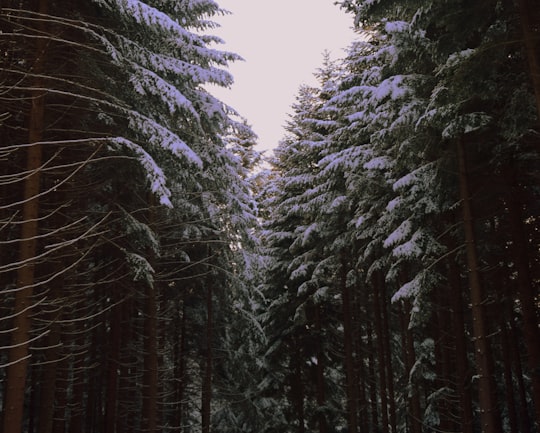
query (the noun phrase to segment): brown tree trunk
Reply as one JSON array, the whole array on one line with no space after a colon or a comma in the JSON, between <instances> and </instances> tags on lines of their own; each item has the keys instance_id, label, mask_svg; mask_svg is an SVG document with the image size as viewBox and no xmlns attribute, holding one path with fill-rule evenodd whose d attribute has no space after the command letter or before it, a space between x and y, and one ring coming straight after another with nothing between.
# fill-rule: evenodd
<instances>
[{"instance_id":1,"label":"brown tree trunk","mask_svg":"<svg viewBox=\"0 0 540 433\"><path fill-rule=\"evenodd\" d=\"M512 358L509 340L509 332L505 323L501 331L502 352L504 367L504 378L506 393L505 392L508 412L508 417L509 433L518 433L519 431L518 426L513 378L512 367Z\"/></svg>"},{"instance_id":2,"label":"brown tree trunk","mask_svg":"<svg viewBox=\"0 0 540 433\"><path fill-rule=\"evenodd\" d=\"M380 430L384 433L389 433L388 399L387 389L386 364L384 345L383 322L380 297L381 295L382 277L377 271L373 276L372 280L373 286L373 306L374 310L375 326L379 372L379 389L381 405L381 419L382 425Z\"/></svg>"},{"instance_id":3,"label":"brown tree trunk","mask_svg":"<svg viewBox=\"0 0 540 433\"><path fill-rule=\"evenodd\" d=\"M186 353L186 327L187 323L186 312L186 306L187 290L184 290L183 295L181 311L181 320L179 329L176 331L180 333L175 342L175 357L176 401L176 410L174 420L174 426L179 433L182 433L183 429L183 423L184 419L183 412L184 404L183 402L186 385L186 380L185 367L187 354Z\"/></svg>"},{"instance_id":4,"label":"brown tree trunk","mask_svg":"<svg viewBox=\"0 0 540 433\"><path fill-rule=\"evenodd\" d=\"M42 161L42 148L39 142L43 138L45 107L45 93L41 90L34 90L32 94L32 101L29 116L29 144L26 159L26 170L31 174L25 179L23 196L24 200L21 216L21 239L19 245L19 260L21 264L17 271L17 291L15 295L13 329L11 344L9 351L4 404L3 425L3 433L17 433L23 431L23 419L26 383L29 361L29 342L31 326L32 300L35 271L35 265L34 258L37 252L38 216L39 216L40 168ZM33 71L37 76L43 72L46 53L46 41L42 38L37 38ZM48 0L39 0L39 13L46 14L48 10ZM36 78L34 82L35 89L43 88L42 78ZM44 31L44 24L40 23L40 30Z\"/></svg>"},{"instance_id":5,"label":"brown tree trunk","mask_svg":"<svg viewBox=\"0 0 540 433\"><path fill-rule=\"evenodd\" d=\"M509 169L507 176L507 181L509 185L509 190L507 196L507 202L511 229L512 249L512 258L517 270L517 286L523 320L523 334L528 356L527 363L531 377L533 401L535 410L537 428L540 428L540 334L539 325L537 295L533 286L530 270L528 251L529 247L524 227L524 218L522 214L522 205L519 199L521 195L517 184L516 175L514 169ZM540 28L537 34L540 38Z\"/></svg>"},{"instance_id":6,"label":"brown tree trunk","mask_svg":"<svg viewBox=\"0 0 540 433\"><path fill-rule=\"evenodd\" d=\"M520 348L518 342L520 340L520 336L513 321L509 321L510 328L509 330L510 336L509 340L514 360L513 364L515 368L516 377L518 385L519 407L519 413L521 432L527 432L532 431L532 423L528 411L529 401L524 380L520 354L521 354Z\"/></svg>"},{"instance_id":7,"label":"brown tree trunk","mask_svg":"<svg viewBox=\"0 0 540 433\"><path fill-rule=\"evenodd\" d=\"M61 316L61 308L54 305L58 300L60 296L60 292L59 287L63 284L60 282L55 282L50 289L50 296L53 301L50 308L58 308L55 312L50 315L49 319L51 324L49 327L49 334L47 337L47 349L45 353L45 364L43 367L41 379L39 384L40 392L40 399L38 419L39 421L37 433L51 433L53 428L53 421L55 405L56 383L56 378L60 355L59 347L61 343L61 327L58 321Z\"/></svg>"},{"instance_id":8,"label":"brown tree trunk","mask_svg":"<svg viewBox=\"0 0 540 433\"><path fill-rule=\"evenodd\" d=\"M305 406L304 402L305 398L305 391L304 387L302 363L303 363L303 357L301 345L299 339L295 338L293 339L294 349L293 355L290 359L291 381L291 401L295 411L296 419L298 426L297 433L305 433Z\"/></svg>"},{"instance_id":9,"label":"brown tree trunk","mask_svg":"<svg viewBox=\"0 0 540 433\"><path fill-rule=\"evenodd\" d=\"M317 359L316 374L316 398L318 410L317 420L318 420L319 433L327 433L327 423L325 413L323 409L326 403L324 369L325 362L324 357L322 332L321 315L321 309L320 305L315 305L315 327L317 335L317 340L318 342L316 352Z\"/></svg>"},{"instance_id":10,"label":"brown tree trunk","mask_svg":"<svg viewBox=\"0 0 540 433\"><path fill-rule=\"evenodd\" d=\"M450 336L451 330L447 328L450 321L448 312L449 308L447 298L446 288L441 287L433 293L435 309L434 314L434 324L433 329L435 345L435 367L437 378L435 382L440 390L443 388L447 389L451 387L453 382L450 371L450 366L452 363L449 351L450 343ZM438 402L439 423L438 428L443 431L456 431L456 427L452 424L452 403L448 395L448 392L444 392Z\"/></svg>"},{"instance_id":11,"label":"brown tree trunk","mask_svg":"<svg viewBox=\"0 0 540 433\"><path fill-rule=\"evenodd\" d=\"M476 366L478 378L478 390L482 433L500 433L502 429L493 381L492 360L491 348L488 339L489 332L487 327L484 306L485 299L480 276L479 261L477 253L471 202L464 144L464 139L459 139L457 145L457 152L459 168L459 185L466 252L472 317L473 323L473 332Z\"/></svg>"},{"instance_id":12,"label":"brown tree trunk","mask_svg":"<svg viewBox=\"0 0 540 433\"><path fill-rule=\"evenodd\" d=\"M143 431L153 433L157 431L157 414L158 380L157 325L157 288L152 284L145 284L145 304L144 339L144 379L143 396L142 419L142 427Z\"/></svg>"},{"instance_id":13,"label":"brown tree trunk","mask_svg":"<svg viewBox=\"0 0 540 433\"><path fill-rule=\"evenodd\" d=\"M379 422L377 398L377 383L376 374L375 351L373 344L373 330L370 322L368 322L366 331L367 335L368 364L368 371L370 380L369 383L369 392L371 408L371 432L379 432Z\"/></svg>"},{"instance_id":14,"label":"brown tree trunk","mask_svg":"<svg viewBox=\"0 0 540 433\"><path fill-rule=\"evenodd\" d=\"M117 304L113 307L110 319L110 332L109 347L107 361L107 375L105 409L104 418L105 416L105 428L104 433L115 433L116 420L117 416L118 394L118 390L120 363L121 332L122 320L122 314L123 306L120 302L120 297L117 293L119 289L115 289L113 299Z\"/></svg>"},{"instance_id":15,"label":"brown tree trunk","mask_svg":"<svg viewBox=\"0 0 540 433\"><path fill-rule=\"evenodd\" d=\"M388 300L384 288L384 284L381 280L381 289L380 293L382 313L383 344L385 353L385 364L388 392L388 402L389 420L391 431L395 433L397 430L396 413L396 409L394 391L394 376L392 364L392 354L390 344L390 324Z\"/></svg>"},{"instance_id":16,"label":"brown tree trunk","mask_svg":"<svg viewBox=\"0 0 540 433\"><path fill-rule=\"evenodd\" d=\"M540 120L540 56L539 52L540 42L540 8L537 1L531 0L518 0L519 9L525 48L527 57L532 84L536 99L538 117Z\"/></svg>"},{"instance_id":17,"label":"brown tree trunk","mask_svg":"<svg viewBox=\"0 0 540 433\"><path fill-rule=\"evenodd\" d=\"M207 319L206 334L207 342L204 374L202 388L202 410L201 414L202 424L202 433L210 433L211 419L212 380L213 368L213 352L212 348L213 330L213 297L211 284L208 281L207 294Z\"/></svg>"},{"instance_id":18,"label":"brown tree trunk","mask_svg":"<svg viewBox=\"0 0 540 433\"><path fill-rule=\"evenodd\" d=\"M464 317L460 270L455 261L451 260L449 263L448 278L453 296L451 296L452 308L452 320L455 344L456 380L457 391L459 398L461 431L464 433L473 433L473 420L472 399L470 386L471 382L471 377L467 353L468 353L465 332L465 321Z\"/></svg>"},{"instance_id":19,"label":"brown tree trunk","mask_svg":"<svg viewBox=\"0 0 540 433\"><path fill-rule=\"evenodd\" d=\"M414 347L414 342L412 332L409 328L409 318L411 309L409 301L405 301L401 315L402 339L406 377L408 377L416 362L416 357ZM418 388L414 382L410 382L408 388L410 387L407 398L409 407L408 415L410 430L411 433L422 433L421 410Z\"/></svg>"},{"instance_id":20,"label":"brown tree trunk","mask_svg":"<svg viewBox=\"0 0 540 433\"><path fill-rule=\"evenodd\" d=\"M346 261L343 254L341 266L341 274L340 283L342 295L343 327L344 331L345 370L347 409L347 415L348 431L351 433L357 433L357 398L356 394L357 386L355 370L353 348L354 348L352 326L352 298L349 287L347 285L347 270Z\"/></svg>"}]
</instances>

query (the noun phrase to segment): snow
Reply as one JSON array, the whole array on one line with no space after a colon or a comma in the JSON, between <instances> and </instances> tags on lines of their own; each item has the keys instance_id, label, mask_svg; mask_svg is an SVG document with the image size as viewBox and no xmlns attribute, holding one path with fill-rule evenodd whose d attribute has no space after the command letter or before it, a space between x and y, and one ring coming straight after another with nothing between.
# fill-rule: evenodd
<instances>
[{"instance_id":1,"label":"snow","mask_svg":"<svg viewBox=\"0 0 540 433\"><path fill-rule=\"evenodd\" d=\"M117 145L125 147L132 151L136 156L146 173L147 178L150 183L151 191L157 194L160 200L160 203L168 207L173 208L172 204L170 200L171 192L166 186L166 179L162 170L151 156L139 145L123 137L116 137L111 139L111 145Z\"/></svg>"},{"instance_id":2,"label":"snow","mask_svg":"<svg viewBox=\"0 0 540 433\"><path fill-rule=\"evenodd\" d=\"M385 23L385 31L388 33L397 33L405 31L409 29L409 23L404 21L390 21Z\"/></svg>"},{"instance_id":3,"label":"snow","mask_svg":"<svg viewBox=\"0 0 540 433\"><path fill-rule=\"evenodd\" d=\"M384 247L387 248L393 245L397 244L405 239L410 233L412 228L412 224L410 220L405 220L402 224L387 237L383 244Z\"/></svg>"},{"instance_id":4,"label":"snow","mask_svg":"<svg viewBox=\"0 0 540 433\"><path fill-rule=\"evenodd\" d=\"M363 167L368 170L384 170L388 168L390 163L390 161L387 157L383 156L379 156L381 157L376 157L365 163Z\"/></svg>"}]
</instances>

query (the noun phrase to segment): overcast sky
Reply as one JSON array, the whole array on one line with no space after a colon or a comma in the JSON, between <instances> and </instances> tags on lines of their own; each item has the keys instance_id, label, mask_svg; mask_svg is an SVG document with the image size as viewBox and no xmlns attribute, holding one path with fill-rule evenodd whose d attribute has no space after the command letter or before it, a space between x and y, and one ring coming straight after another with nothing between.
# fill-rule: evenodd
<instances>
[{"instance_id":1,"label":"overcast sky","mask_svg":"<svg viewBox=\"0 0 540 433\"><path fill-rule=\"evenodd\" d=\"M232 64L230 70L236 80L231 90L211 89L214 94L237 110L252 126L259 139L259 149L266 149L275 147L284 134L283 127L300 84L314 84L313 72L322 65L322 52L329 49L332 58L340 58L354 37L352 29L353 17L345 13L330 0L216 0L222 8L231 11L232 15L216 18L222 28L211 31L227 42L219 48L240 54L246 61Z\"/></svg>"}]
</instances>

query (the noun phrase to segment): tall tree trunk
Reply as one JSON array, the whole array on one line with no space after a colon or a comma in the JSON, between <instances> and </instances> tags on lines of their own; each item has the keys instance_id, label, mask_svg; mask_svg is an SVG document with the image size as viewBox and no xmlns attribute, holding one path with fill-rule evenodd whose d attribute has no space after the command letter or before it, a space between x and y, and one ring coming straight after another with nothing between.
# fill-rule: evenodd
<instances>
[{"instance_id":1,"label":"tall tree trunk","mask_svg":"<svg viewBox=\"0 0 540 433\"><path fill-rule=\"evenodd\" d=\"M299 338L293 338L294 350L290 360L291 382L291 401L295 411L296 419L298 426L297 433L305 433L305 393L303 377L303 371L302 367L303 361L303 356L301 344Z\"/></svg>"},{"instance_id":2,"label":"tall tree trunk","mask_svg":"<svg viewBox=\"0 0 540 433\"><path fill-rule=\"evenodd\" d=\"M317 359L316 374L316 398L318 410L317 420L318 420L319 433L327 433L328 429L325 413L323 409L326 403L325 387L324 368L325 363L323 345L322 327L321 318L321 305L315 305L315 326L318 342L316 352Z\"/></svg>"},{"instance_id":3,"label":"tall tree trunk","mask_svg":"<svg viewBox=\"0 0 540 433\"><path fill-rule=\"evenodd\" d=\"M512 352L510 348L509 338L509 334L506 323L504 325L501 331L502 352L504 367L504 377L508 415L509 433L518 433L519 431L518 426L513 378L512 367Z\"/></svg>"},{"instance_id":4,"label":"tall tree trunk","mask_svg":"<svg viewBox=\"0 0 540 433\"><path fill-rule=\"evenodd\" d=\"M471 382L471 378L467 353L468 353L465 332L465 321L464 316L460 270L455 261L450 260L448 271L448 279L453 296L451 296L452 308L452 322L454 334L455 347L456 377L457 392L459 397L461 429L463 433L473 433L473 420L472 399L470 386Z\"/></svg>"},{"instance_id":5,"label":"tall tree trunk","mask_svg":"<svg viewBox=\"0 0 540 433\"><path fill-rule=\"evenodd\" d=\"M478 389L481 424L482 433L500 433L502 429L493 381L492 360L491 348L488 339L489 332L487 327L484 306L485 300L480 275L473 219L465 152L464 145L464 138L457 141L457 151L459 170L459 185L463 226L464 230L471 306L473 325L473 333L476 365L478 380Z\"/></svg>"},{"instance_id":6,"label":"tall tree trunk","mask_svg":"<svg viewBox=\"0 0 540 433\"><path fill-rule=\"evenodd\" d=\"M524 381L523 371L521 363L521 356L520 358L521 351L518 343L520 335L513 321L509 321L510 329L509 328L510 337L509 341L512 351L518 388L519 402L519 413L521 432L527 432L532 431L532 422L529 416L528 408L529 404L526 388Z\"/></svg>"},{"instance_id":7,"label":"tall tree trunk","mask_svg":"<svg viewBox=\"0 0 540 433\"><path fill-rule=\"evenodd\" d=\"M351 433L357 433L357 398L356 393L357 387L354 360L353 347L354 349L352 326L352 296L349 288L347 284L347 268L344 253L342 253L341 264L341 274L340 283L342 295L343 322L344 336L346 395L347 403L347 413L348 431Z\"/></svg>"},{"instance_id":8,"label":"tall tree trunk","mask_svg":"<svg viewBox=\"0 0 540 433\"><path fill-rule=\"evenodd\" d=\"M213 341L213 296L211 283L208 280L207 295L207 317L206 334L207 342L204 374L202 388L202 411L201 415L202 423L202 433L209 433L211 424L211 410L212 388L213 360L212 339Z\"/></svg>"},{"instance_id":9,"label":"tall tree trunk","mask_svg":"<svg viewBox=\"0 0 540 433\"><path fill-rule=\"evenodd\" d=\"M412 331L409 327L409 318L411 309L410 302L406 301L404 304L401 314L402 340L406 377L408 377L416 362L416 357L414 347L414 343ZM419 390L415 383L411 381L408 385L407 390L408 388L407 396L409 409L408 412L408 416L410 428L410 433L422 433L421 410L419 394Z\"/></svg>"},{"instance_id":10,"label":"tall tree trunk","mask_svg":"<svg viewBox=\"0 0 540 433\"><path fill-rule=\"evenodd\" d=\"M380 430L384 433L389 433L388 399L387 389L386 362L385 357L382 309L380 298L381 295L382 277L379 272L375 272L372 279L373 285L373 302L375 325L375 329L377 346L377 350L379 373L379 389L381 405L381 419L382 425Z\"/></svg>"},{"instance_id":11,"label":"tall tree trunk","mask_svg":"<svg viewBox=\"0 0 540 433\"><path fill-rule=\"evenodd\" d=\"M523 320L523 334L528 356L527 363L531 377L533 401L535 410L537 427L540 430L540 336L538 312L538 305L536 301L537 294L534 289L530 271L528 251L529 247L524 227L524 218L522 212L522 204L519 199L522 195L516 177L514 168L509 168L506 178L509 188L506 199L508 207L511 231L512 247L512 258L515 264L517 272L517 286ZM540 28L537 34L540 38Z\"/></svg>"},{"instance_id":12,"label":"tall tree trunk","mask_svg":"<svg viewBox=\"0 0 540 433\"><path fill-rule=\"evenodd\" d=\"M375 354L375 350L373 346L373 331L371 322L367 321L367 335L368 364L368 371L370 380L369 383L369 391L371 410L371 432L379 432L379 418L377 392L377 380L376 375Z\"/></svg>"},{"instance_id":13,"label":"tall tree trunk","mask_svg":"<svg viewBox=\"0 0 540 433\"><path fill-rule=\"evenodd\" d=\"M518 0L519 9L525 48L528 62L531 79L535 95L538 114L540 120L540 50L540 8L537 1L531 0Z\"/></svg>"},{"instance_id":14,"label":"tall tree trunk","mask_svg":"<svg viewBox=\"0 0 540 433\"><path fill-rule=\"evenodd\" d=\"M388 401L389 421L391 430L393 433L397 432L396 409L394 391L394 376L392 364L392 354L390 344L390 324L388 300L384 288L384 284L381 280L381 289L380 293L382 313L383 344L385 353L385 364L388 392Z\"/></svg>"},{"instance_id":15,"label":"tall tree trunk","mask_svg":"<svg viewBox=\"0 0 540 433\"><path fill-rule=\"evenodd\" d=\"M51 286L50 291L50 296L53 301L50 308L57 310L49 314L48 320L50 320L49 333L47 337L47 348L45 352L45 365L43 366L41 379L39 384L40 390L40 399L38 419L39 420L38 433L51 433L53 427L54 407L55 409L56 378L60 355L59 347L61 343L61 327L58 321L61 317L62 307L58 305L60 296L60 292L59 288L63 283L59 281L55 281Z\"/></svg>"},{"instance_id":16,"label":"tall tree trunk","mask_svg":"<svg viewBox=\"0 0 540 433\"><path fill-rule=\"evenodd\" d=\"M3 425L3 433L17 433L23 431L23 419L26 383L29 361L29 342L31 326L32 306L32 300L35 272L35 265L34 258L37 252L38 216L39 216L40 168L42 161L42 147L39 143L43 138L45 107L45 97L42 79L38 77L43 73L46 53L46 42L44 38L36 38L35 60L32 72L36 75L34 86L37 90L32 91L32 101L29 116L29 141L30 145L27 150L26 161L26 169L30 174L25 180L24 184L21 227L21 234L19 246L19 260L21 264L17 271L17 291L15 295L13 328L11 345L8 355L8 362L4 404ZM38 12L45 15L48 10L48 0L39 0ZM38 30L45 31L43 21L37 21Z\"/></svg>"},{"instance_id":17,"label":"tall tree trunk","mask_svg":"<svg viewBox=\"0 0 540 433\"><path fill-rule=\"evenodd\" d=\"M143 397L142 420L142 427L143 431L153 433L157 431L157 414L158 382L157 324L157 288L152 284L145 284L145 309L144 334L144 380Z\"/></svg>"},{"instance_id":18,"label":"tall tree trunk","mask_svg":"<svg viewBox=\"0 0 540 433\"><path fill-rule=\"evenodd\" d=\"M186 387L186 379L185 368L187 355L186 352L186 333L187 329L186 306L187 290L184 290L182 296L181 316L179 329L175 330L180 334L175 340L175 372L176 388L175 392L176 400L176 410L174 418L174 426L179 433L182 433L184 420L183 411L184 405L183 401Z\"/></svg>"},{"instance_id":19,"label":"tall tree trunk","mask_svg":"<svg viewBox=\"0 0 540 433\"><path fill-rule=\"evenodd\" d=\"M123 306L120 300L119 291L117 288L114 292L113 301L117 304L113 307L110 319L110 330L109 347L107 361L107 374L105 410L104 416L105 420L105 426L104 433L115 433L115 428L117 415L119 375L121 338L122 314Z\"/></svg>"}]
</instances>

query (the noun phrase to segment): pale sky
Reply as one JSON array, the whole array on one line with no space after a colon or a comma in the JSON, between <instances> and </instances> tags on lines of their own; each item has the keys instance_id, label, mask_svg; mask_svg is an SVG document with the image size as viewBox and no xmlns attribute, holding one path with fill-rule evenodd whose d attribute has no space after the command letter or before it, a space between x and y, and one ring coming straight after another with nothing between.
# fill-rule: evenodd
<instances>
[{"instance_id":1,"label":"pale sky","mask_svg":"<svg viewBox=\"0 0 540 433\"><path fill-rule=\"evenodd\" d=\"M313 74L322 64L322 52L329 49L332 58L341 58L354 38L352 16L333 4L334 0L215 0L222 8L231 11L232 15L214 18L222 27L208 32L219 36L227 42L220 49L235 52L246 60L233 63L229 69L236 81L231 90L212 88L212 93L237 110L252 126L259 139L259 150L275 147L284 134L283 128L300 84L316 84Z\"/></svg>"}]
</instances>

